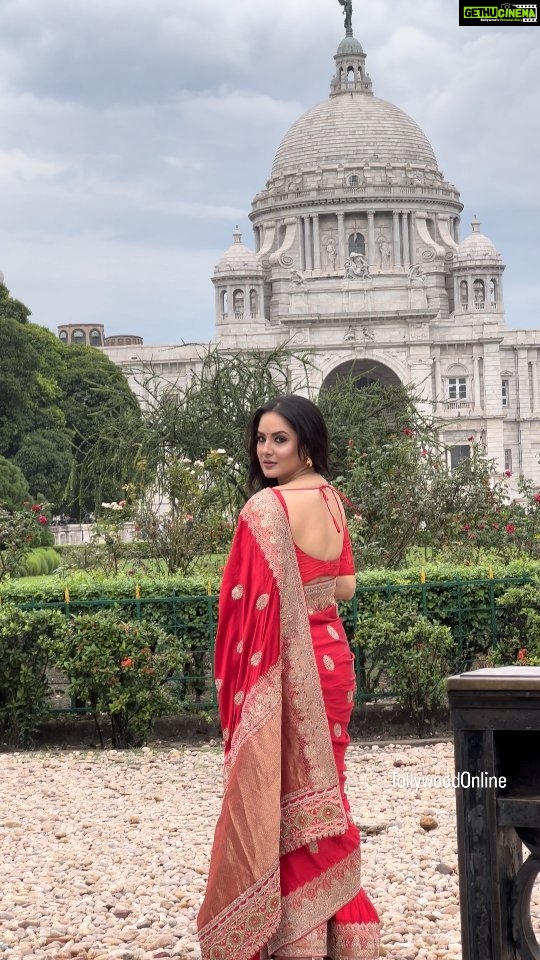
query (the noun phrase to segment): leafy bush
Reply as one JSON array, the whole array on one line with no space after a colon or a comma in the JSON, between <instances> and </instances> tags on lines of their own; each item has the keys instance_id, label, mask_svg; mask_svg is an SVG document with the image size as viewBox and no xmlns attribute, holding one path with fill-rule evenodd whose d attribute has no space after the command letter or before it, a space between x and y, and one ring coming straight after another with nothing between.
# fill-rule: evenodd
<instances>
[{"instance_id":1,"label":"leafy bush","mask_svg":"<svg viewBox=\"0 0 540 960\"><path fill-rule=\"evenodd\" d=\"M374 617L361 618L355 637L355 642L358 646L366 685L380 682L382 674L387 676L389 685L398 702L408 710L420 737L430 732L435 712L443 702L445 679L451 671L454 643L450 628L429 620L399 598L394 598L383 606Z\"/></svg>"},{"instance_id":2,"label":"leafy bush","mask_svg":"<svg viewBox=\"0 0 540 960\"><path fill-rule=\"evenodd\" d=\"M4 603L0 608L0 734L9 746L29 746L40 721L48 714L48 699L50 691L46 673L53 644L60 644L65 634L66 622L61 613L53 610L25 611Z\"/></svg>"},{"instance_id":3,"label":"leafy bush","mask_svg":"<svg viewBox=\"0 0 540 960\"><path fill-rule=\"evenodd\" d=\"M100 725L100 716L106 715L111 721L113 747L120 748L142 745L154 718L162 714L175 712L178 706L173 696L173 678L182 670L185 655L178 640L150 622L127 622L122 620L118 611L111 609L79 614L71 619L66 637L61 637L55 651L55 664L70 678L69 693L76 701L91 706L102 745L104 741Z\"/></svg>"},{"instance_id":4,"label":"leafy bush","mask_svg":"<svg viewBox=\"0 0 540 960\"><path fill-rule=\"evenodd\" d=\"M23 562L23 575L30 576L50 575L60 565L61 561L60 555L51 547L42 547L35 547L25 558Z\"/></svg>"},{"instance_id":5,"label":"leafy bush","mask_svg":"<svg viewBox=\"0 0 540 960\"><path fill-rule=\"evenodd\" d=\"M535 582L507 590L498 601L499 614L497 642L492 652L491 660L494 665L509 665L517 663L532 665L540 662L540 580Z\"/></svg>"}]
</instances>

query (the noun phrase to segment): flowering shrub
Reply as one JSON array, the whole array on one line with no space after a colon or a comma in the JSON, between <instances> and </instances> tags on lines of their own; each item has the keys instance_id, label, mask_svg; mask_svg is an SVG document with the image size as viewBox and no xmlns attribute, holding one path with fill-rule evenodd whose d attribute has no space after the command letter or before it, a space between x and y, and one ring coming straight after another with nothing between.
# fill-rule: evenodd
<instances>
[{"instance_id":1,"label":"flowering shrub","mask_svg":"<svg viewBox=\"0 0 540 960\"><path fill-rule=\"evenodd\" d=\"M48 714L48 699L50 692L46 671L50 661L53 642L60 643L66 629L65 617L56 610L25 611L4 603L0 608L0 741L4 740L9 746L30 747L40 721Z\"/></svg>"},{"instance_id":2,"label":"flowering shrub","mask_svg":"<svg viewBox=\"0 0 540 960\"><path fill-rule=\"evenodd\" d=\"M223 472L230 465L225 450L221 448L209 452L205 460L192 460L187 457L169 459L162 469L159 485L149 490L139 506L136 519L140 537L147 543L153 557L165 563L167 572L171 574L179 571L186 574L201 554L226 551L231 542L233 530L232 518L224 508L222 493Z\"/></svg>"},{"instance_id":3,"label":"flowering shrub","mask_svg":"<svg viewBox=\"0 0 540 960\"><path fill-rule=\"evenodd\" d=\"M47 504L26 504L23 509L11 513L0 507L0 581L19 575L21 571L23 559L31 550L35 546L40 545L43 541L42 530L48 526L47 511Z\"/></svg>"},{"instance_id":4,"label":"flowering shrub","mask_svg":"<svg viewBox=\"0 0 540 960\"><path fill-rule=\"evenodd\" d=\"M93 613L83 613L71 618L66 639L62 638L55 651L55 661L69 679L69 694L78 701L91 707L102 745L104 741L100 723L100 717L105 716L110 720L113 746L119 748L142 745L150 729L154 718L162 714L175 712L178 705L172 694L172 679L181 672L185 657L181 641L148 621L123 621L116 610L104 610Z\"/></svg>"}]
</instances>

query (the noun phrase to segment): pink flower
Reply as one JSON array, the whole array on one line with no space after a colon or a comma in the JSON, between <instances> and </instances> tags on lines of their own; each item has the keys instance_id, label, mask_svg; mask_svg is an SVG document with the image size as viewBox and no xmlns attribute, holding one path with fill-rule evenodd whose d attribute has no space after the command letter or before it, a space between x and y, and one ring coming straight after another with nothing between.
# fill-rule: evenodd
<instances>
[{"instance_id":1,"label":"pink flower","mask_svg":"<svg viewBox=\"0 0 540 960\"><path fill-rule=\"evenodd\" d=\"M427 456L427 450L424 448L422 448L420 452L420 455L423 456Z\"/></svg>"},{"instance_id":2,"label":"pink flower","mask_svg":"<svg viewBox=\"0 0 540 960\"><path fill-rule=\"evenodd\" d=\"M120 502L119 500L119 505L122 509L126 504L126 502L125 500L121 500Z\"/></svg>"},{"instance_id":3,"label":"pink flower","mask_svg":"<svg viewBox=\"0 0 540 960\"><path fill-rule=\"evenodd\" d=\"M462 530L466 532L470 530L470 525L469 523L465 523L464 522Z\"/></svg>"}]
</instances>

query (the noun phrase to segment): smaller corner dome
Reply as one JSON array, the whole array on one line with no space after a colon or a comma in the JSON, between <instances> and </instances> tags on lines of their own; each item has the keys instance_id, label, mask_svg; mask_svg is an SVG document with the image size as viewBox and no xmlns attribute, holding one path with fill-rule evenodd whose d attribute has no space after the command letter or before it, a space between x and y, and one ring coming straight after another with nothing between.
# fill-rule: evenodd
<instances>
[{"instance_id":1,"label":"smaller corner dome","mask_svg":"<svg viewBox=\"0 0 540 960\"><path fill-rule=\"evenodd\" d=\"M363 56L364 52L360 43L354 36L350 35L345 37L340 43L338 47L336 57L339 57L353 55L358 55Z\"/></svg>"},{"instance_id":2,"label":"smaller corner dome","mask_svg":"<svg viewBox=\"0 0 540 960\"><path fill-rule=\"evenodd\" d=\"M223 254L215 268L215 272L243 272L251 274L255 272L259 272L261 268L255 253L242 243L242 236L237 227L233 234L233 242L229 248Z\"/></svg>"},{"instance_id":3,"label":"smaller corner dome","mask_svg":"<svg viewBox=\"0 0 540 960\"><path fill-rule=\"evenodd\" d=\"M502 259L501 255L491 240L480 232L480 222L475 215L471 224L472 228L472 233L459 244L456 253L456 261L461 263L471 260L479 260L494 261L500 263Z\"/></svg>"}]
</instances>

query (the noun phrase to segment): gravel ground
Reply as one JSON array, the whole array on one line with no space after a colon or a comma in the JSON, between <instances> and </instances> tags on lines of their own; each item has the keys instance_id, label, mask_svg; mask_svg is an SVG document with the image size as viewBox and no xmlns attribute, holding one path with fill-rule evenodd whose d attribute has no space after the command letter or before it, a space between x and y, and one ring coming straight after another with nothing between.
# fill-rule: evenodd
<instances>
[{"instance_id":1,"label":"gravel ground","mask_svg":"<svg viewBox=\"0 0 540 960\"><path fill-rule=\"evenodd\" d=\"M181 957L197 960L200 954L195 932L195 918L202 899L213 829L220 803L221 749L217 745L198 748L155 748L126 753L82 751L0 755L0 849L2 872L0 891L0 960L33 957L49 960L59 958L145 960L162 957ZM399 786L399 777L453 774L452 745L444 743L423 746L396 744L381 746L351 745L348 755L348 793L353 813L363 832L363 883L382 918L382 954L397 960L450 960L461 957L454 796L453 789Z\"/></svg>"}]
</instances>

